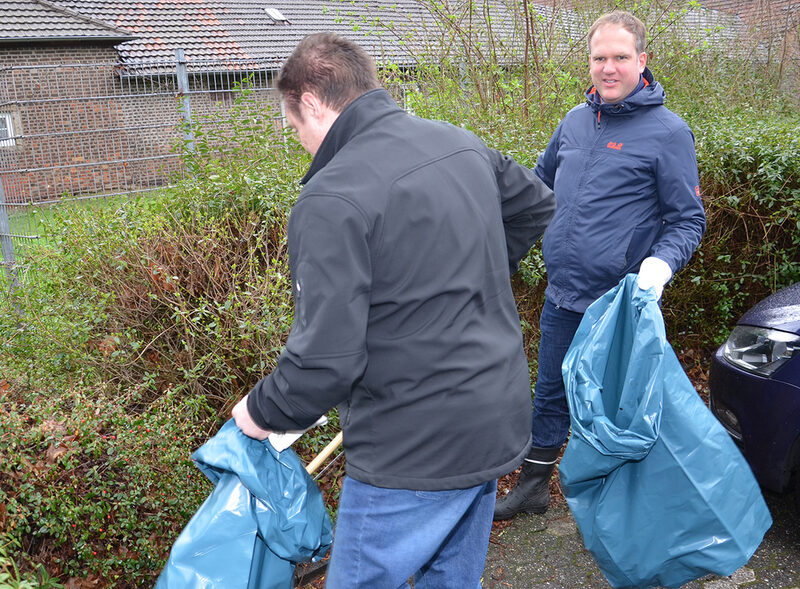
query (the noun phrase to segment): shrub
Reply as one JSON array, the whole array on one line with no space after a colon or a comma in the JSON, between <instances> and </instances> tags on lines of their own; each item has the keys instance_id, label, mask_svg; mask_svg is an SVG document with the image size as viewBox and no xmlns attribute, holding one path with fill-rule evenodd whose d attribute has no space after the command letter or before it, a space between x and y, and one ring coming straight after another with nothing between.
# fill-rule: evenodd
<instances>
[{"instance_id":1,"label":"shrub","mask_svg":"<svg viewBox=\"0 0 800 589\"><path fill-rule=\"evenodd\" d=\"M7 383L0 399L4 419L0 450L5 457L0 466L0 500L3 537L24 548L26 558L44 564L61 575L77 578L99 578L121 587L152 586L173 539L211 488L189 459L192 451L209 436L216 423L212 410L199 399L192 399L168 390L155 402L147 403L142 388L130 390L123 398L101 387L78 387L63 391L46 391L47 403L42 403L42 393L27 392Z\"/></svg>"},{"instance_id":2,"label":"shrub","mask_svg":"<svg viewBox=\"0 0 800 589\"><path fill-rule=\"evenodd\" d=\"M20 289L8 308L16 304L21 312L1 314L0 374L19 377L1 392L4 421L0 451L14 458L0 464L0 504L7 507L0 536L25 546L19 562L22 571L40 562L63 577L78 577L119 587L151 586L181 528L211 489L189 459L192 451L213 435L232 404L274 365L293 319L284 226L308 159L297 143L284 135L244 91L228 114L233 132L223 140L218 120L194 127L194 149L183 154L193 174L161 193L91 208L64 204L48 216L49 246L36 253L36 281ZM305 459L318 452L333 436L338 425L334 411L330 425L306 436L298 451ZM330 509L337 503L339 469L326 474Z\"/></svg>"},{"instance_id":3,"label":"shrub","mask_svg":"<svg viewBox=\"0 0 800 589\"><path fill-rule=\"evenodd\" d=\"M3 427L0 452L11 458L0 463L0 505L4 506L0 536L25 547L18 566L29 571L35 561L64 577L79 577L120 587L151 586L181 528L211 489L190 461L191 452L213 435L231 405L274 365L292 321L285 229L286 219L308 159L295 141L288 139L245 90L228 113L229 127L214 119L194 128L194 149L183 154L193 174L160 193L90 208L66 203L48 214L49 244L35 253L36 279L20 288L8 307L21 311L0 314L0 375L19 378L2 390ZM331 427L307 436L307 454L316 452L332 437L337 422L333 414Z\"/></svg>"},{"instance_id":4,"label":"shrub","mask_svg":"<svg viewBox=\"0 0 800 589\"><path fill-rule=\"evenodd\" d=\"M718 344L742 312L756 301L783 286L800 281L800 259L797 255L800 236L800 143L797 132L800 127L800 116L794 113L781 113L773 109L767 117L763 111L744 111L737 115L731 114L693 125L697 141L702 188L708 220L708 230L691 265L666 292L665 301L684 332L694 333L701 343Z\"/></svg>"},{"instance_id":5,"label":"shrub","mask_svg":"<svg viewBox=\"0 0 800 589\"><path fill-rule=\"evenodd\" d=\"M20 544L13 539L5 540L6 544L0 544L0 589L63 589L63 585L51 577L42 565L38 565L36 573L24 573L20 571L14 559L11 555L20 549Z\"/></svg>"},{"instance_id":6,"label":"shrub","mask_svg":"<svg viewBox=\"0 0 800 589\"><path fill-rule=\"evenodd\" d=\"M72 348L68 362L92 365L105 380L125 388L149 381L154 395L173 386L203 395L222 411L228 401L239 396L273 366L292 321L285 228L288 212L297 193L301 167L307 162L296 142L288 140L245 91L241 93L230 111L227 142L220 145L219 122L194 128L194 150L184 154L192 174L158 195L135 199L102 210L62 209L51 224L55 247L49 248L37 258L40 294L24 300L30 329L52 333L52 339L64 350Z\"/></svg>"}]
</instances>

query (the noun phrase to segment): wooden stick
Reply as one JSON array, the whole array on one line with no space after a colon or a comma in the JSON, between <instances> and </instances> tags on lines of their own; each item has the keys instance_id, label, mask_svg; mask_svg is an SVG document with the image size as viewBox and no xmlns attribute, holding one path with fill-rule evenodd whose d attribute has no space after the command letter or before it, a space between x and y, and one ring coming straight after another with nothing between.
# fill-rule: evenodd
<instances>
[{"instance_id":1,"label":"wooden stick","mask_svg":"<svg viewBox=\"0 0 800 589\"><path fill-rule=\"evenodd\" d=\"M331 442L329 442L323 450L305 467L308 474L313 474L336 449L342 443L342 432L340 431Z\"/></svg>"}]
</instances>

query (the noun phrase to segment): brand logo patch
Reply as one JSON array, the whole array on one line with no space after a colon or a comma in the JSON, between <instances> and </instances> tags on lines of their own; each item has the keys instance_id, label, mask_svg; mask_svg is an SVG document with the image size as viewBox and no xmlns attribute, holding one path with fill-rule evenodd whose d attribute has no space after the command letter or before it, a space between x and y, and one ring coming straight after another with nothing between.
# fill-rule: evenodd
<instances>
[{"instance_id":1,"label":"brand logo patch","mask_svg":"<svg viewBox=\"0 0 800 589\"><path fill-rule=\"evenodd\" d=\"M623 143L617 143L612 141L607 144L607 148L613 149L620 150L622 149Z\"/></svg>"},{"instance_id":2,"label":"brand logo patch","mask_svg":"<svg viewBox=\"0 0 800 589\"><path fill-rule=\"evenodd\" d=\"M695 192L697 197L700 197L701 195L700 189L699 186L695 186Z\"/></svg>"}]
</instances>

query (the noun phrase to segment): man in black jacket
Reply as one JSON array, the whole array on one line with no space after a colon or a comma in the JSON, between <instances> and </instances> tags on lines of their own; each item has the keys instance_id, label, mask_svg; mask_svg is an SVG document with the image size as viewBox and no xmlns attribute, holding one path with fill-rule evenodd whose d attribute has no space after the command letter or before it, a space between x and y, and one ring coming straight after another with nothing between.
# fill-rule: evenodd
<instances>
[{"instance_id":1,"label":"man in black jacket","mask_svg":"<svg viewBox=\"0 0 800 589\"><path fill-rule=\"evenodd\" d=\"M374 62L355 44L334 34L319 33L302 40L285 64L278 79L288 121L314 158L289 222L289 250L295 308L293 328L274 372L261 380L234 409L234 418L245 434L262 440L269 432L302 429L338 404L347 462L326 586L331 587L397 588L413 575L418 587L479 587L488 543L498 477L516 468L530 447L530 383L519 321L509 277L545 228L554 211L554 195L530 170L501 155L464 129L407 115L380 86Z\"/></svg>"}]
</instances>

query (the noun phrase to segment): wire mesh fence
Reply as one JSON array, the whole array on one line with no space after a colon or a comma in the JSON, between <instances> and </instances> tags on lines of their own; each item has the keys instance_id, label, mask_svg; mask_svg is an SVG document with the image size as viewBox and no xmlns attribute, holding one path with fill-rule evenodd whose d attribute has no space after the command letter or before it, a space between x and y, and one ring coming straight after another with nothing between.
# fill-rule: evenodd
<instances>
[{"instance_id":1,"label":"wire mesh fence","mask_svg":"<svg viewBox=\"0 0 800 589\"><path fill-rule=\"evenodd\" d=\"M4 294L31 275L30 252L46 243L45 223L50 208L68 203L86 203L152 192L185 174L180 148L191 148L191 130L194 120L213 121L210 115L233 106L237 90L245 79L256 100L274 111L278 109L278 99L272 88L273 71L250 61L185 61L180 49L172 61L137 62L135 67L117 62L0 66L0 242L2 255Z\"/></svg>"}]
</instances>

